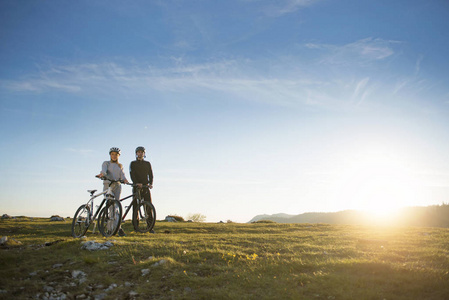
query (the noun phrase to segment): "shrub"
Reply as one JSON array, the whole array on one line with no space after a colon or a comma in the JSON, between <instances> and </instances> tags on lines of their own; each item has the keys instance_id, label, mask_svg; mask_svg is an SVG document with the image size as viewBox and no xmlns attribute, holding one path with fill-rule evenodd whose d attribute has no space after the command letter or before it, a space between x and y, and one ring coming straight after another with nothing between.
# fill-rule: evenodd
<instances>
[{"instance_id":1,"label":"shrub","mask_svg":"<svg viewBox=\"0 0 449 300\"><path fill-rule=\"evenodd\" d=\"M192 214L187 217L187 219L192 220L194 222L205 222L206 220L206 216L202 215L203 214L195 213L197 214Z\"/></svg>"},{"instance_id":2,"label":"shrub","mask_svg":"<svg viewBox=\"0 0 449 300\"><path fill-rule=\"evenodd\" d=\"M261 220L252 222L253 223L277 223L275 221L269 220Z\"/></svg>"}]
</instances>

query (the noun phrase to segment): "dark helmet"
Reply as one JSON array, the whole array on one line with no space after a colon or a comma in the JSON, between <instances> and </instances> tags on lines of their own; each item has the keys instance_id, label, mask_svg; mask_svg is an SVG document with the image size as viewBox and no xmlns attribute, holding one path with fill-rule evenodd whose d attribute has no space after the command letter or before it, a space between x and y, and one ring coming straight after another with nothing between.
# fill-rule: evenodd
<instances>
[{"instance_id":1,"label":"dark helmet","mask_svg":"<svg viewBox=\"0 0 449 300\"><path fill-rule=\"evenodd\" d=\"M145 147L141 146L140 146L136 148L135 152L137 153L139 151L143 151L145 154Z\"/></svg>"},{"instance_id":2,"label":"dark helmet","mask_svg":"<svg viewBox=\"0 0 449 300\"><path fill-rule=\"evenodd\" d=\"M109 154L112 154L110 153L115 152L120 155L121 154L121 150L117 147L114 147L110 148Z\"/></svg>"}]
</instances>

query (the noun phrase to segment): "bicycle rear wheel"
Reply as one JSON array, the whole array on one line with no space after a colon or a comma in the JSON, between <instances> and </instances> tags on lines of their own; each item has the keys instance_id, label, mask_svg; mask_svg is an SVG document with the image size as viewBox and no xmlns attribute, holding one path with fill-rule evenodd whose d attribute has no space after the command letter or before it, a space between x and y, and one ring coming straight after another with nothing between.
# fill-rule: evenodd
<instances>
[{"instance_id":1,"label":"bicycle rear wheel","mask_svg":"<svg viewBox=\"0 0 449 300\"><path fill-rule=\"evenodd\" d=\"M73 218L72 225L72 236L76 238L79 238L85 235L90 225L90 213L89 206L87 205L81 205L77 210Z\"/></svg>"},{"instance_id":2,"label":"bicycle rear wheel","mask_svg":"<svg viewBox=\"0 0 449 300\"><path fill-rule=\"evenodd\" d=\"M133 216L132 220L134 228L137 232L146 233L153 229L156 219L156 212L153 204L148 201L142 201L138 206L134 208L133 212Z\"/></svg>"},{"instance_id":3,"label":"bicycle rear wheel","mask_svg":"<svg viewBox=\"0 0 449 300\"><path fill-rule=\"evenodd\" d=\"M98 224L99 230L103 236L108 237L115 235L120 227L122 215L122 207L120 201L116 200L109 200L104 208L100 211L98 219Z\"/></svg>"}]
</instances>

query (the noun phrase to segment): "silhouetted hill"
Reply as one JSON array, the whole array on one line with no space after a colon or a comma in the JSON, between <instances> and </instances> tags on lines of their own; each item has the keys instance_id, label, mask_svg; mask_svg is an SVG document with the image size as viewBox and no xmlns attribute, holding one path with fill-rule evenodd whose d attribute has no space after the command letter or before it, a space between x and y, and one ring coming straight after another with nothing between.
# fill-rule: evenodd
<instances>
[{"instance_id":1,"label":"silhouetted hill","mask_svg":"<svg viewBox=\"0 0 449 300\"><path fill-rule=\"evenodd\" d=\"M411 226L449 227L449 204L438 205L425 207L410 207L404 208L394 213L384 216L376 216L367 212L352 210L347 210L338 212L326 213L314 212L295 215L282 214L266 215L259 215L250 220L249 223L265 220L272 221L279 223L319 223L336 224L359 225L388 225Z\"/></svg>"},{"instance_id":2,"label":"silhouetted hill","mask_svg":"<svg viewBox=\"0 0 449 300\"><path fill-rule=\"evenodd\" d=\"M267 215L269 214L259 215L257 216L252 219L248 223L254 222L262 220L270 220L275 221L275 219L280 221L276 221L276 222L281 223L295 223L293 222L282 222L293 217L295 217L295 215L291 215L283 213L277 213L279 214Z\"/></svg>"}]
</instances>

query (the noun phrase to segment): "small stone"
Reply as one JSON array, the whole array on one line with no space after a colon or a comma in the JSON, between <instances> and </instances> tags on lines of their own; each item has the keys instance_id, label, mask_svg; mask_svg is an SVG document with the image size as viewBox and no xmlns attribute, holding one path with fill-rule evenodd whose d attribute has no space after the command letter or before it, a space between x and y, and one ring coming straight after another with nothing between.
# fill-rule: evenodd
<instances>
[{"instance_id":1,"label":"small stone","mask_svg":"<svg viewBox=\"0 0 449 300\"><path fill-rule=\"evenodd\" d=\"M63 300L67 299L67 295L63 293L59 293L61 294L57 295L56 299Z\"/></svg>"},{"instance_id":2,"label":"small stone","mask_svg":"<svg viewBox=\"0 0 449 300\"><path fill-rule=\"evenodd\" d=\"M167 216L165 219L165 221L170 222L177 222L177 220L173 217Z\"/></svg>"},{"instance_id":3,"label":"small stone","mask_svg":"<svg viewBox=\"0 0 449 300\"><path fill-rule=\"evenodd\" d=\"M166 263L167 261L163 259L159 261L152 265L155 267Z\"/></svg>"},{"instance_id":4,"label":"small stone","mask_svg":"<svg viewBox=\"0 0 449 300\"><path fill-rule=\"evenodd\" d=\"M54 264L52 267L55 269L56 268L60 268L64 265L59 263L58 264Z\"/></svg>"},{"instance_id":5,"label":"small stone","mask_svg":"<svg viewBox=\"0 0 449 300\"><path fill-rule=\"evenodd\" d=\"M44 286L43 289L45 292L53 292L54 290L54 288L50 286Z\"/></svg>"},{"instance_id":6,"label":"small stone","mask_svg":"<svg viewBox=\"0 0 449 300\"><path fill-rule=\"evenodd\" d=\"M95 295L94 299L97 300L101 300L107 297L107 294L106 293L102 293L102 294Z\"/></svg>"},{"instance_id":7,"label":"small stone","mask_svg":"<svg viewBox=\"0 0 449 300\"><path fill-rule=\"evenodd\" d=\"M109 241L104 243L98 243L94 241L88 241L82 243L81 249L83 249L91 251L102 250L106 250L113 246L113 243Z\"/></svg>"},{"instance_id":8,"label":"small stone","mask_svg":"<svg viewBox=\"0 0 449 300\"><path fill-rule=\"evenodd\" d=\"M108 241L103 244L103 245L107 247L108 247L108 248L113 246L113 243L109 241Z\"/></svg>"},{"instance_id":9,"label":"small stone","mask_svg":"<svg viewBox=\"0 0 449 300\"><path fill-rule=\"evenodd\" d=\"M130 291L128 294L130 298L137 297L139 294L135 291Z\"/></svg>"},{"instance_id":10,"label":"small stone","mask_svg":"<svg viewBox=\"0 0 449 300\"><path fill-rule=\"evenodd\" d=\"M3 236L0 240L0 245L5 245L7 243L8 239L8 237L7 236Z\"/></svg>"},{"instance_id":11,"label":"small stone","mask_svg":"<svg viewBox=\"0 0 449 300\"><path fill-rule=\"evenodd\" d=\"M106 289L104 290L107 292L111 291L112 290L117 287L117 284L114 283L112 284Z\"/></svg>"},{"instance_id":12,"label":"small stone","mask_svg":"<svg viewBox=\"0 0 449 300\"><path fill-rule=\"evenodd\" d=\"M150 270L148 269L143 269L141 270L142 276L145 276L149 274Z\"/></svg>"},{"instance_id":13,"label":"small stone","mask_svg":"<svg viewBox=\"0 0 449 300\"><path fill-rule=\"evenodd\" d=\"M87 276L86 273L82 272L84 271L77 270L73 270L71 274L73 278L82 278Z\"/></svg>"}]
</instances>

